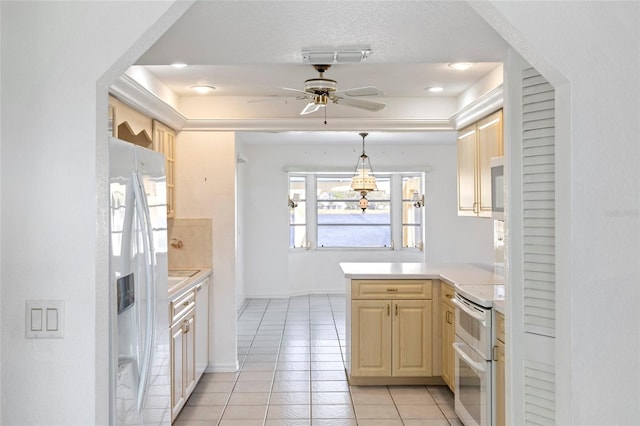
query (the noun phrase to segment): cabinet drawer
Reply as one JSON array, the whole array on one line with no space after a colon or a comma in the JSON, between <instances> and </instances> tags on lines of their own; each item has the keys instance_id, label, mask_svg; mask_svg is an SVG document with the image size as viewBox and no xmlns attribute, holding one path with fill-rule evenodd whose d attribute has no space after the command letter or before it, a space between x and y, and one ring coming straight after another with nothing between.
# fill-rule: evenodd
<instances>
[{"instance_id":1,"label":"cabinet drawer","mask_svg":"<svg viewBox=\"0 0 640 426\"><path fill-rule=\"evenodd\" d=\"M403 298L432 299L432 280L353 280L351 283L352 299L398 299Z\"/></svg>"},{"instance_id":2,"label":"cabinet drawer","mask_svg":"<svg viewBox=\"0 0 640 426\"><path fill-rule=\"evenodd\" d=\"M169 311L169 317L172 325L178 320L189 310L195 307L195 290L191 290L186 293L170 302Z\"/></svg>"},{"instance_id":3,"label":"cabinet drawer","mask_svg":"<svg viewBox=\"0 0 640 426\"><path fill-rule=\"evenodd\" d=\"M441 282L441 300L446 303L452 306L453 306L451 299L454 297L455 293L454 287L442 281Z\"/></svg>"},{"instance_id":4,"label":"cabinet drawer","mask_svg":"<svg viewBox=\"0 0 640 426\"><path fill-rule=\"evenodd\" d=\"M504 315L498 312L496 312L496 338L502 342L505 343L505 319Z\"/></svg>"}]
</instances>

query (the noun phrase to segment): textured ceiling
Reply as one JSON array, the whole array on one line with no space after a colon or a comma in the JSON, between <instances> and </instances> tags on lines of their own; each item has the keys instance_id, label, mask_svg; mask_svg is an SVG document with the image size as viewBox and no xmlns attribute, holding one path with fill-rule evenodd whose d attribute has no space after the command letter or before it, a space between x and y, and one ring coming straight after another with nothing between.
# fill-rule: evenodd
<instances>
[{"instance_id":1,"label":"textured ceiling","mask_svg":"<svg viewBox=\"0 0 640 426\"><path fill-rule=\"evenodd\" d=\"M228 114L295 118L305 102L261 102L270 97L293 97L283 87L302 89L305 80L319 76L310 65L303 63L302 49L338 50L355 46L371 48L371 54L364 62L355 64L335 64L325 73L325 77L338 80L338 90L366 86L376 86L384 92L384 96L373 100L386 103L388 108L376 113L335 105L327 113L332 116L403 118L406 112L425 118L443 118L451 113L416 104L438 98L454 106L457 96L497 66L505 58L508 45L466 2L458 1L197 1L136 63L145 67L179 96L193 96L190 86L197 84L209 84L217 88L210 96L218 111L237 111ZM446 65L452 62L475 62L476 66L465 72L453 70ZM436 95L424 89L436 85L445 89ZM177 62L189 64L188 68L176 69L168 65ZM303 117L308 118L324 111L320 111ZM228 101L230 108L219 106Z\"/></svg>"}]
</instances>

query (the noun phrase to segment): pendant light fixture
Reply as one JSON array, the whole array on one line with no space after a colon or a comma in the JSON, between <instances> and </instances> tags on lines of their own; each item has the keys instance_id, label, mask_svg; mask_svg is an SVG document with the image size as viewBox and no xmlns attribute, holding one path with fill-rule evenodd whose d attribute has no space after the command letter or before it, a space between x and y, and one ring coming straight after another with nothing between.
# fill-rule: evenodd
<instances>
[{"instance_id":1,"label":"pendant light fixture","mask_svg":"<svg viewBox=\"0 0 640 426\"><path fill-rule=\"evenodd\" d=\"M356 191L360 191L361 198L359 201L359 207L364 214L368 206L368 201L366 197L368 192L377 190L376 180L368 157L365 152L365 138L369 133L364 132L359 134L362 138L362 153L356 162L355 173L352 179L351 188Z\"/></svg>"}]
</instances>

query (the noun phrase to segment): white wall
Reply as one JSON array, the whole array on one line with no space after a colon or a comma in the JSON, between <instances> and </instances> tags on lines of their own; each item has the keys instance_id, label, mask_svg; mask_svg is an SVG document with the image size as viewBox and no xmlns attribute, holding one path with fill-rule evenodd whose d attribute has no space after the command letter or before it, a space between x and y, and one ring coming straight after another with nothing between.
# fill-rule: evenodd
<instances>
[{"instance_id":1,"label":"white wall","mask_svg":"<svg viewBox=\"0 0 640 426\"><path fill-rule=\"evenodd\" d=\"M337 263L345 261L472 262L493 263L493 225L492 220L457 216L456 144L454 133L444 133L440 144L420 145L401 145L402 135L398 135L399 145L385 145L369 144L366 149L375 170L387 169L416 171L431 166L432 170L426 177L426 252L403 250L388 251L336 250L289 250L288 207L286 203L288 191L287 173L282 170L287 166L305 166L311 169L343 167L345 171L352 172L360 152L359 137L354 131L354 144L346 145L328 143L324 145L243 143L249 138L240 132L237 138L248 161L244 166L246 175L241 194L245 208L241 212L245 238L244 242L246 263L245 274L245 292L247 297L279 297L305 293L344 293L344 278ZM252 141L260 138L252 135Z\"/></svg>"},{"instance_id":2,"label":"white wall","mask_svg":"<svg viewBox=\"0 0 640 426\"><path fill-rule=\"evenodd\" d=\"M557 347L557 424L637 424L640 417L640 407L631 401L640 401L640 313L640 263L637 256L640 251L640 177L638 136L640 132L640 29L640 2L505 2L497 1L490 4L470 2L492 26L555 86L559 100L557 104L557 212Z\"/></svg>"},{"instance_id":3,"label":"white wall","mask_svg":"<svg viewBox=\"0 0 640 426\"><path fill-rule=\"evenodd\" d=\"M237 255L236 236L237 229L236 218L236 153L234 132L199 132L183 131L178 134L176 140L176 216L183 218L212 218L213 232L213 275L210 296L211 315L210 320L210 356L208 370L213 371L235 371L237 366L236 323L236 259Z\"/></svg>"},{"instance_id":4,"label":"white wall","mask_svg":"<svg viewBox=\"0 0 640 426\"><path fill-rule=\"evenodd\" d=\"M100 106L96 109L96 81L135 41L138 47L153 40L145 31L168 7L169 2L0 2L2 51L1 158L1 320L2 371L1 424L104 424L106 369L106 326L102 299L106 293L105 244L106 199L95 186L105 185L106 136L95 149L96 127L106 133L106 124L95 120L106 115L106 88ZM638 405L628 402L640 400L639 322L640 228L638 217L640 186L638 161L640 59L638 26L640 2L491 2L482 15L530 62L545 74L552 64L570 82L570 110L562 157L564 207L558 219L563 229L558 242L560 249L558 310L563 319L558 328L568 347L559 372L558 424L635 424L640 416ZM66 338L54 341L25 341L24 336L24 301L33 298L64 298L67 302ZM470 1L472 7L481 8L486 3ZM130 51L127 57L133 62L137 52ZM545 76L553 82L558 81L552 73ZM105 279L95 275L102 269Z\"/></svg>"},{"instance_id":5,"label":"white wall","mask_svg":"<svg viewBox=\"0 0 640 426\"><path fill-rule=\"evenodd\" d=\"M0 102L0 148L2 145L2 102ZM1 362L2 358L2 338L0 338L0 377L2 377L2 373L3 369L2 367L3 363ZM0 189L2 186L2 163L1 148L0 151ZM3 81L2 76L2 55L0 55L0 87L2 86L1 82ZM0 253L2 253L2 231L1 220L0 223ZM0 281L0 306L2 306L2 292L1 278ZM2 402L0 398L0 423L2 418ZM0 395L2 394L2 390L3 386L2 380L0 380ZM2 274L2 263L0 260L0 279L3 275ZM2 8L0 5L0 24L2 21ZM0 196L0 214L2 211L2 199ZM2 317L0 314L0 330L2 330ZM2 45L2 33L0 30L0 45ZM1 88L0 91L1 94Z\"/></svg>"},{"instance_id":6,"label":"white wall","mask_svg":"<svg viewBox=\"0 0 640 426\"><path fill-rule=\"evenodd\" d=\"M138 49L145 50L154 39L153 34L145 31L171 6L171 2L1 2L2 67L1 72L2 101L1 216L1 346L12 350L2 352L1 425L74 425L105 424L108 420L108 242L106 228L108 222L107 99L107 87L96 84L106 72L138 40ZM63 299L65 303L65 339L43 340L25 340L25 301L32 299ZM128 52L129 62L142 52L133 49ZM121 75L128 64L122 64L114 72Z\"/></svg>"}]
</instances>

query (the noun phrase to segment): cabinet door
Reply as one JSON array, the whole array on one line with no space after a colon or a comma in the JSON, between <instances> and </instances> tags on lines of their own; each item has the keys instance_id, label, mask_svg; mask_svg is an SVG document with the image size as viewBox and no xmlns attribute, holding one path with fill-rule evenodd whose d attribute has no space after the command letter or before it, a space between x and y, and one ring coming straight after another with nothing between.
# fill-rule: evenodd
<instances>
[{"instance_id":1,"label":"cabinet door","mask_svg":"<svg viewBox=\"0 0 640 426\"><path fill-rule=\"evenodd\" d=\"M200 285L196 287L196 332L195 336L196 354L196 378L199 379L206 369L208 365L208 341L209 319L209 279L205 279Z\"/></svg>"},{"instance_id":2,"label":"cabinet door","mask_svg":"<svg viewBox=\"0 0 640 426\"><path fill-rule=\"evenodd\" d=\"M455 375L455 362L453 346L455 338L455 327L454 323L455 319L455 311L452 306L444 302L441 303L442 321L442 378L452 391L455 391L455 385L454 381Z\"/></svg>"},{"instance_id":3,"label":"cabinet door","mask_svg":"<svg viewBox=\"0 0 640 426\"><path fill-rule=\"evenodd\" d=\"M171 381L172 385L171 394L172 420L176 418L186 399L186 393L184 377L183 358L184 336L183 322L179 322L170 328L171 342L170 346L171 356Z\"/></svg>"},{"instance_id":4,"label":"cabinet door","mask_svg":"<svg viewBox=\"0 0 640 426\"><path fill-rule=\"evenodd\" d=\"M164 154L165 158L167 208L167 217L171 218L175 216L175 131L167 126L155 120L153 122L153 150Z\"/></svg>"},{"instance_id":5,"label":"cabinet door","mask_svg":"<svg viewBox=\"0 0 640 426\"><path fill-rule=\"evenodd\" d=\"M186 331L184 334L184 348L183 352L184 362L184 375L186 396L190 395L196 385L196 375L195 362L196 348L195 344L196 342L195 337L196 333L195 318L195 309L184 319L184 324Z\"/></svg>"},{"instance_id":6,"label":"cabinet door","mask_svg":"<svg viewBox=\"0 0 640 426\"><path fill-rule=\"evenodd\" d=\"M490 161L492 157L498 157L503 155L503 137L502 110L501 110L477 122L478 142L478 177L479 181L477 202L479 203L478 212L479 216L486 217L491 217L492 198L491 195L491 176Z\"/></svg>"},{"instance_id":7,"label":"cabinet door","mask_svg":"<svg viewBox=\"0 0 640 426\"><path fill-rule=\"evenodd\" d=\"M457 148L458 158L458 214L462 216L477 216L476 194L477 178L476 172L477 166L477 146L475 124L462 130L458 134Z\"/></svg>"},{"instance_id":8,"label":"cabinet door","mask_svg":"<svg viewBox=\"0 0 640 426\"><path fill-rule=\"evenodd\" d=\"M393 365L392 370L392 376L432 376L432 300L399 300L393 302L392 361Z\"/></svg>"},{"instance_id":9,"label":"cabinet door","mask_svg":"<svg viewBox=\"0 0 640 426\"><path fill-rule=\"evenodd\" d=\"M497 354L496 359L496 401L495 399L496 407L496 426L506 426L505 391L505 344L497 340L496 350Z\"/></svg>"},{"instance_id":10,"label":"cabinet door","mask_svg":"<svg viewBox=\"0 0 640 426\"><path fill-rule=\"evenodd\" d=\"M391 376L391 301L385 300L353 300L352 304L351 323L351 376Z\"/></svg>"}]
</instances>

